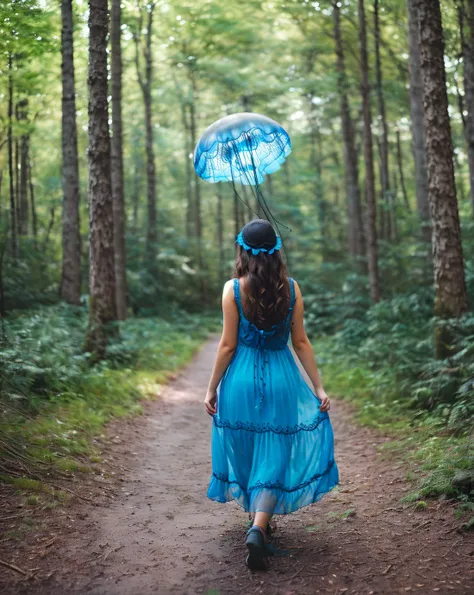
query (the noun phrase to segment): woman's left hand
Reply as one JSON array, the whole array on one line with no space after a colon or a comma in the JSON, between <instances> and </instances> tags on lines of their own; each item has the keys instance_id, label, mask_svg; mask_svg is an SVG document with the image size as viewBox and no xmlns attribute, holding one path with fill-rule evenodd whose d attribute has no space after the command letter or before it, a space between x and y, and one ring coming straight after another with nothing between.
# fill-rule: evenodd
<instances>
[{"instance_id":1,"label":"woman's left hand","mask_svg":"<svg viewBox=\"0 0 474 595\"><path fill-rule=\"evenodd\" d=\"M205 398L204 402L206 409L207 413L212 416L213 415L217 413L217 391L208 391Z\"/></svg>"},{"instance_id":2,"label":"woman's left hand","mask_svg":"<svg viewBox=\"0 0 474 595\"><path fill-rule=\"evenodd\" d=\"M321 402L320 406L320 410L321 412L325 412L329 411L330 407L330 402L329 398L323 389L320 389L317 393L317 395Z\"/></svg>"}]
</instances>

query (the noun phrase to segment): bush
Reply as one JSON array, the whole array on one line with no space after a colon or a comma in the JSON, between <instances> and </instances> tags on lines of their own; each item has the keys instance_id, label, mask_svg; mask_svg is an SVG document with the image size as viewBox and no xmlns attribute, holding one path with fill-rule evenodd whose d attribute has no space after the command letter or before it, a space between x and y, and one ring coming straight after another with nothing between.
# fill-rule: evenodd
<instances>
[{"instance_id":1,"label":"bush","mask_svg":"<svg viewBox=\"0 0 474 595\"><path fill-rule=\"evenodd\" d=\"M4 321L4 338L0 342L0 447L1 468L18 475L18 463L21 458L23 470L35 476L43 470L48 473L55 469L63 472L75 468L86 468L66 457L90 453L91 449L91 438L97 435L105 422L112 417L141 412L141 407L138 401L145 396L157 394L158 386L189 359L196 348L216 325L216 317L212 316L193 316L177 311L167 320L156 318L130 319L122 323L120 336L108 346L108 359L91 367L88 354L81 351L87 323L87 309L60 305L52 307L41 307L33 313L24 312Z\"/></svg>"}]
</instances>

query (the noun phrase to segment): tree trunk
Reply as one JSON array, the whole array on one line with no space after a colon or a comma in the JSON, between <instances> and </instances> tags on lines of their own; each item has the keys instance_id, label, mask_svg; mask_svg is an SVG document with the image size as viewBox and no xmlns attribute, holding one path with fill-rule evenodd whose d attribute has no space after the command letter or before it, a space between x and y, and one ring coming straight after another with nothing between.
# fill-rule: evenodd
<instances>
[{"instance_id":1,"label":"tree trunk","mask_svg":"<svg viewBox=\"0 0 474 595\"><path fill-rule=\"evenodd\" d=\"M122 64L121 41L121 5L120 0L112 0L111 15L111 60L112 94L112 126L113 134L111 142L111 177L113 204L114 253L115 279L115 287L117 314L118 320L125 320L127 315L127 306L128 296L126 272L125 225L124 192L123 159L122 108Z\"/></svg>"},{"instance_id":2,"label":"tree trunk","mask_svg":"<svg viewBox=\"0 0 474 595\"><path fill-rule=\"evenodd\" d=\"M151 4L148 10L148 16L145 59L146 83L144 90L145 114L146 140L147 168L147 194L148 216L147 247L148 256L152 259L152 267L154 270L157 251L157 228L156 183L156 171L154 147L154 141L152 115L152 99L151 95L153 66L153 59L151 45L152 37L153 17L155 5Z\"/></svg>"},{"instance_id":3,"label":"tree trunk","mask_svg":"<svg viewBox=\"0 0 474 595\"><path fill-rule=\"evenodd\" d=\"M361 92L363 109L365 177L367 204L366 225L368 266L371 298L373 302L378 302L380 298L378 267L375 188L374 177L373 152L371 125L370 87L369 82L369 71L367 49L366 24L364 0L358 0L359 8L359 34L361 77Z\"/></svg>"},{"instance_id":4,"label":"tree trunk","mask_svg":"<svg viewBox=\"0 0 474 595\"><path fill-rule=\"evenodd\" d=\"M50 207L50 218L44 239L42 245L41 250L44 252L48 249L50 237L51 232L53 228L55 220L55 206Z\"/></svg>"},{"instance_id":5,"label":"tree trunk","mask_svg":"<svg viewBox=\"0 0 474 595\"><path fill-rule=\"evenodd\" d=\"M21 207L19 197L19 179L20 153L19 142L17 138L15 138L14 143L14 157L15 155L14 163L15 185L15 198L16 210L17 230L18 238L20 235Z\"/></svg>"},{"instance_id":6,"label":"tree trunk","mask_svg":"<svg viewBox=\"0 0 474 595\"><path fill-rule=\"evenodd\" d=\"M224 264L225 260L224 249L224 239L223 241L224 234L223 225L224 227L223 214L223 200L221 184L219 182L216 189L217 205L217 215L216 219L217 229L218 251L218 271L219 283L222 288L224 281Z\"/></svg>"},{"instance_id":7,"label":"tree trunk","mask_svg":"<svg viewBox=\"0 0 474 595\"><path fill-rule=\"evenodd\" d=\"M62 272L60 292L62 299L71 304L79 305L81 288L81 252L79 202L79 182L75 91L74 68L73 28L72 0L62 0L61 6L62 14L62 153L63 164L62 168L63 190L62 261Z\"/></svg>"},{"instance_id":8,"label":"tree trunk","mask_svg":"<svg viewBox=\"0 0 474 595\"><path fill-rule=\"evenodd\" d=\"M148 217L147 226L146 249L148 264L152 271L156 270L157 242L158 237L157 230L156 169L155 162L152 114L152 94L151 96L153 71L152 36L153 20L156 3L146 4L147 22L146 35L143 53L145 61L145 71L143 76L140 68L139 39L142 27L142 21L141 17L135 37L136 53L135 58L138 80L143 95L145 119L147 168L147 207Z\"/></svg>"},{"instance_id":9,"label":"tree trunk","mask_svg":"<svg viewBox=\"0 0 474 595\"><path fill-rule=\"evenodd\" d=\"M322 175L322 164L321 137L317 121L316 120L314 105L312 100L313 96L312 91L307 95L308 107L308 120L310 131L310 141L311 147L309 161L309 167L314 173L314 199L315 199L320 235L323 240L328 232L325 217L324 190ZM323 241L323 247L327 244Z\"/></svg>"},{"instance_id":10,"label":"tree trunk","mask_svg":"<svg viewBox=\"0 0 474 595\"><path fill-rule=\"evenodd\" d=\"M28 176L29 184L30 204L32 219L32 230L33 236L36 241L37 235L37 215L36 210L35 197L34 186L32 177L33 175L33 171L31 157L29 157L28 164Z\"/></svg>"},{"instance_id":11,"label":"tree trunk","mask_svg":"<svg viewBox=\"0 0 474 595\"><path fill-rule=\"evenodd\" d=\"M239 203L239 199L235 191L233 193L233 200L234 228L234 234L236 237L239 233L241 228L240 225ZM238 249L238 245L236 245L236 250Z\"/></svg>"},{"instance_id":12,"label":"tree trunk","mask_svg":"<svg viewBox=\"0 0 474 595\"><path fill-rule=\"evenodd\" d=\"M194 211L196 238L197 264L200 272L199 279L199 290L202 303L205 303L207 299L207 288L205 267L205 263L203 257L203 240L202 223L201 200L201 181L199 177L195 176L194 181ZM191 143L193 150L196 145L197 137L196 109L195 104L197 96L197 87L194 72L190 70L190 76L192 95L190 103L190 117Z\"/></svg>"},{"instance_id":13,"label":"tree trunk","mask_svg":"<svg viewBox=\"0 0 474 595\"><path fill-rule=\"evenodd\" d=\"M463 168L456 153L454 153L455 176L457 185L455 186L459 191L459 195L461 203L466 199L466 194L464 184L464 177ZM457 171L457 176L456 174Z\"/></svg>"},{"instance_id":14,"label":"tree trunk","mask_svg":"<svg viewBox=\"0 0 474 595\"><path fill-rule=\"evenodd\" d=\"M19 142L16 142L16 186L17 208L17 215L18 219L17 223L19 236L25 236L28 232L28 221L29 217L28 200L28 181L27 177L29 142L29 135L22 132ZM24 99L17 103L15 110L16 112L16 118L19 123L24 126L27 122L28 117L27 113L28 107L28 101Z\"/></svg>"},{"instance_id":15,"label":"tree trunk","mask_svg":"<svg viewBox=\"0 0 474 595\"><path fill-rule=\"evenodd\" d=\"M201 179L195 176L194 183L194 210L195 226L197 245L197 260L199 268L202 270L203 263L202 256L202 225L201 202L201 190L199 180ZM190 120L191 142L192 149L196 146L197 138L197 129L195 108L196 92L196 87L194 74L192 73L191 77L192 95L190 105Z\"/></svg>"},{"instance_id":16,"label":"tree trunk","mask_svg":"<svg viewBox=\"0 0 474 595\"><path fill-rule=\"evenodd\" d=\"M239 203L239 215L240 229L249 221L253 218L252 212L253 212L252 204L253 193L250 191L248 186L242 185L243 199L245 203L245 206L240 200ZM265 176L265 182L266 186L270 200L271 201L273 194L271 178L270 176Z\"/></svg>"},{"instance_id":17,"label":"tree trunk","mask_svg":"<svg viewBox=\"0 0 474 595\"><path fill-rule=\"evenodd\" d=\"M285 160L283 163L284 185L287 198L287 199L290 197L291 193L291 180L290 169L288 163L289 162Z\"/></svg>"},{"instance_id":18,"label":"tree trunk","mask_svg":"<svg viewBox=\"0 0 474 595\"><path fill-rule=\"evenodd\" d=\"M354 129L348 99L348 85L345 67L345 60L340 25L340 13L339 2L335 1L333 5L334 27L337 61L338 83L338 92L340 100L340 112L344 152L345 172L348 212L348 246L350 255L354 257L363 255L365 251L360 194L358 180L358 165Z\"/></svg>"},{"instance_id":19,"label":"tree trunk","mask_svg":"<svg viewBox=\"0 0 474 595\"><path fill-rule=\"evenodd\" d=\"M22 235L27 235L28 233L29 209L28 196L28 164L29 142L29 135L22 135L21 140L20 167L20 174L19 197L18 197L20 208L19 233Z\"/></svg>"},{"instance_id":20,"label":"tree trunk","mask_svg":"<svg viewBox=\"0 0 474 595\"><path fill-rule=\"evenodd\" d=\"M2 194L3 174L3 169L0 169L0 224L1 226L3 215L3 204Z\"/></svg>"},{"instance_id":21,"label":"tree trunk","mask_svg":"<svg viewBox=\"0 0 474 595\"><path fill-rule=\"evenodd\" d=\"M426 164L423 111L423 87L420 66L419 32L417 0L408 0L408 24L409 48L410 105L412 130L412 146L415 168L416 202L423 240L427 243L431 241L431 226L428 193L428 181Z\"/></svg>"},{"instance_id":22,"label":"tree trunk","mask_svg":"<svg viewBox=\"0 0 474 595\"><path fill-rule=\"evenodd\" d=\"M389 152L388 129L386 114L385 101L383 91L383 83L380 50L380 35L379 12L379 0L374 0L374 26L375 48L376 84L378 107L382 129L382 134L380 143L381 175L382 202L389 208L384 211L387 219L388 237L392 237L394 229L393 220L395 216L393 212L393 202L389 194L390 190L389 169Z\"/></svg>"},{"instance_id":23,"label":"tree trunk","mask_svg":"<svg viewBox=\"0 0 474 595\"><path fill-rule=\"evenodd\" d=\"M311 146L310 159L310 167L314 172L314 195L316 204L316 208L321 238L322 238L323 258L326 244L325 239L328 231L326 219L326 210L324 194L324 189L322 173L322 161L321 138L320 132L313 113L314 109L314 105L312 102L312 93L309 99L310 118L309 116Z\"/></svg>"},{"instance_id":24,"label":"tree trunk","mask_svg":"<svg viewBox=\"0 0 474 595\"><path fill-rule=\"evenodd\" d=\"M444 64L444 44L439 0L417 0L419 18L421 69L423 83L426 156L428 171L429 195L433 234L434 279L435 285L435 315L442 318L458 317L468 309L464 272L460 227L455 185L452 145ZM451 337L446 325L442 325L437 328L435 339L435 349L438 357L445 357L451 350Z\"/></svg>"},{"instance_id":25,"label":"tree trunk","mask_svg":"<svg viewBox=\"0 0 474 595\"><path fill-rule=\"evenodd\" d=\"M391 228L392 219L391 204L389 191L385 194L382 194L381 198L378 202L378 215L377 228L380 239L390 239L392 235L392 226ZM382 155L382 145L379 137L375 135L375 140L379 157L378 161L379 175L379 179L382 180L384 176L382 169L383 160Z\"/></svg>"},{"instance_id":26,"label":"tree trunk","mask_svg":"<svg viewBox=\"0 0 474 595\"><path fill-rule=\"evenodd\" d=\"M0 249L0 317L2 320L2 339L5 339L4 318L6 313L5 308L4 281L3 268L4 270L4 259L6 250L7 242L5 237L5 241L1 244Z\"/></svg>"},{"instance_id":27,"label":"tree trunk","mask_svg":"<svg viewBox=\"0 0 474 595\"><path fill-rule=\"evenodd\" d=\"M397 161L401 186L404 200L405 207L409 213L411 211L410 207L406 188L404 172L403 167L403 159L401 146L400 133L398 128L396 131L397 153Z\"/></svg>"},{"instance_id":28,"label":"tree trunk","mask_svg":"<svg viewBox=\"0 0 474 595\"><path fill-rule=\"evenodd\" d=\"M135 152L134 164L134 168L133 189L131 200L132 200L132 223L133 233L136 234L138 233L138 215L140 196L141 181L141 177L142 164L137 152Z\"/></svg>"},{"instance_id":29,"label":"tree trunk","mask_svg":"<svg viewBox=\"0 0 474 595\"><path fill-rule=\"evenodd\" d=\"M151 94L148 90L144 95L145 105L146 148L147 162L147 211L148 215L147 232L147 246L146 251L153 269L155 268L157 252L157 219L156 196L156 173L154 149L151 98Z\"/></svg>"},{"instance_id":30,"label":"tree trunk","mask_svg":"<svg viewBox=\"0 0 474 595\"><path fill-rule=\"evenodd\" d=\"M109 329L107 325L116 319L115 284L114 273L113 208L112 200L110 168L110 141L108 119L107 44L108 24L107 0L91 0L89 4L89 72L88 76L89 96L89 145L88 150L89 176L90 230L89 236L90 252L90 319L86 345L86 349L92 353L94 360L102 359L105 354Z\"/></svg>"},{"instance_id":31,"label":"tree trunk","mask_svg":"<svg viewBox=\"0 0 474 595\"><path fill-rule=\"evenodd\" d=\"M396 194L392 188L388 193L389 208L390 220L390 239L394 242L398 242L398 228L396 216L397 211L396 206Z\"/></svg>"},{"instance_id":32,"label":"tree trunk","mask_svg":"<svg viewBox=\"0 0 474 595\"><path fill-rule=\"evenodd\" d=\"M474 0L467 0L467 11L465 3L461 0L461 4L458 8L459 23L464 70L464 86L466 115L462 114L468 153L470 193L472 212L474 217ZM469 41L466 40L464 28L465 16L467 19L469 30Z\"/></svg>"},{"instance_id":33,"label":"tree trunk","mask_svg":"<svg viewBox=\"0 0 474 595\"><path fill-rule=\"evenodd\" d=\"M13 157L13 80L12 73L13 63L11 53L9 53L8 58L8 153L10 197L10 225L12 257L16 259L19 256L17 228L17 218L15 194L15 183Z\"/></svg>"},{"instance_id":34,"label":"tree trunk","mask_svg":"<svg viewBox=\"0 0 474 595\"><path fill-rule=\"evenodd\" d=\"M184 135L184 153L185 165L186 187L186 235L189 242L194 235L194 211L192 185L193 176L192 165L190 157L195 147L191 147L190 138L190 126L187 111L187 104L183 99L181 102L181 112Z\"/></svg>"},{"instance_id":35,"label":"tree trunk","mask_svg":"<svg viewBox=\"0 0 474 595\"><path fill-rule=\"evenodd\" d=\"M397 171L393 169L392 176L392 187L395 204L396 204L398 197L398 184ZM409 211L409 206L405 205L408 209ZM400 168L398 168L399 170L400 172Z\"/></svg>"}]
</instances>

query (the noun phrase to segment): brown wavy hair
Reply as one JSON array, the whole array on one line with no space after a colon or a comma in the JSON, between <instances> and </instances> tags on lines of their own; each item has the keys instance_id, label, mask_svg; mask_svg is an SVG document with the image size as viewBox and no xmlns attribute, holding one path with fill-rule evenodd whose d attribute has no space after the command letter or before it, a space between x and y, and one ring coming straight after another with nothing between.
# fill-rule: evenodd
<instances>
[{"instance_id":1,"label":"brown wavy hair","mask_svg":"<svg viewBox=\"0 0 474 595\"><path fill-rule=\"evenodd\" d=\"M233 277L243 278L243 296L242 304L246 318L261 329L268 329L273 325L283 321L287 316L290 304L290 289L287 268L278 250L272 254L262 253L255 255L238 245L238 251L234 265Z\"/></svg>"}]
</instances>

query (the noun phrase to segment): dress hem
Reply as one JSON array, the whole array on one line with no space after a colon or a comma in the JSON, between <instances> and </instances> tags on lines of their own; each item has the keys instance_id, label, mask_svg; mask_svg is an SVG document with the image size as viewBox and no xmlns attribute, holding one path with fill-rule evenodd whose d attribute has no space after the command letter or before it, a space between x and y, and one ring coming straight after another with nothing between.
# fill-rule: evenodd
<instances>
[{"instance_id":1,"label":"dress hem","mask_svg":"<svg viewBox=\"0 0 474 595\"><path fill-rule=\"evenodd\" d=\"M270 514L275 515L283 515L281 516L292 514L312 504L316 503L338 486L340 482L339 481L323 492L316 492L312 500L304 504L293 510L278 512L279 511L274 511ZM239 500L233 497L224 499L220 499L217 497L212 497L208 495L207 497L211 500L216 502L220 504L226 504L230 502L234 502L245 512L249 513L253 513L260 512L260 510L249 507L244 506Z\"/></svg>"},{"instance_id":2,"label":"dress hem","mask_svg":"<svg viewBox=\"0 0 474 595\"><path fill-rule=\"evenodd\" d=\"M281 504L278 510L273 510L271 514L282 514L280 515L290 514L304 507L316 502L340 484L336 466L333 460L326 470L321 474L319 474L307 483L305 482L299 486L293 489L285 489L277 484L269 485L264 484L252 486L251 489L245 489L238 482L220 478L213 473L211 476L211 483L208 488L207 497L211 500L224 504L228 502L234 501L246 512L258 512L258 507L249 506L245 504L238 498L233 495L229 495L228 491L224 490L222 495L211 496L209 493L212 482L226 483L229 489L231 485L237 485L240 489L246 502L250 502L250 492L262 489L272 489L276 491L283 491L289 494L305 490L313 483L320 480L324 476L329 474L334 467L336 468L336 480L334 484L326 489L313 493L309 501L305 502L293 510L287 510L287 505L283 504L284 511L281 511Z\"/></svg>"}]
</instances>

